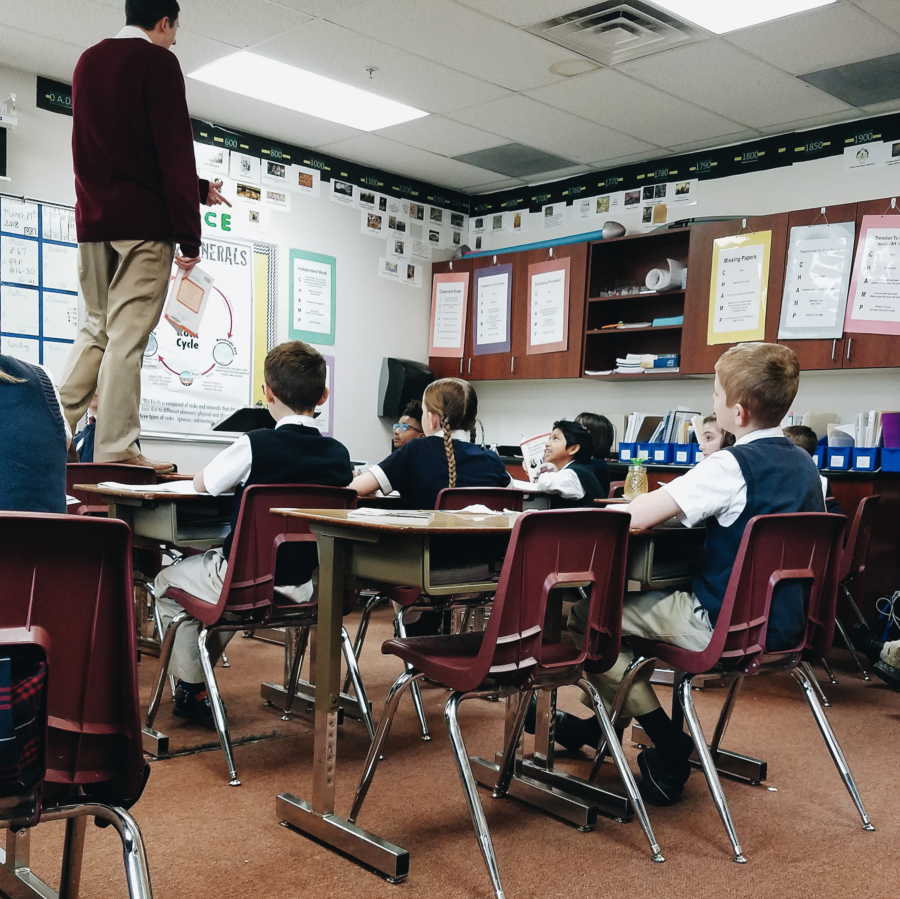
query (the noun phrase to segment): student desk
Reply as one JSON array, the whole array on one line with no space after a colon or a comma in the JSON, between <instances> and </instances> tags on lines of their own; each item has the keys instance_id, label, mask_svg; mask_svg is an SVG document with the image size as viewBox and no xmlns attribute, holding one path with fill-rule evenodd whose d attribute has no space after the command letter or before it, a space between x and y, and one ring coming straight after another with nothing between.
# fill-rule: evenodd
<instances>
[{"instance_id":1,"label":"student desk","mask_svg":"<svg viewBox=\"0 0 900 899\"><path fill-rule=\"evenodd\" d=\"M183 494L156 491L152 484L138 491L110 488L97 485L75 485L79 491L95 495L108 504L110 517L124 520L131 528L136 545L168 546L187 549L204 550L220 546L230 530L233 496L229 494L220 496L193 493Z\"/></svg>"},{"instance_id":2,"label":"student desk","mask_svg":"<svg viewBox=\"0 0 900 899\"><path fill-rule=\"evenodd\" d=\"M516 517L502 514L480 515L456 512L428 512L417 518L390 517L360 517L352 510L273 509L274 513L306 519L317 540L319 559L319 584L318 638L315 662L315 692L313 782L311 801L284 792L276 798L276 818L394 879L405 879L409 869L409 852L335 814L334 802L337 761L338 704L341 688L339 639L345 591L352 588L354 579L389 585L413 586L429 595L447 595L463 592L493 592L497 583L492 580L446 583L434 578L431 563L432 545L462 536L508 536Z\"/></svg>"}]
</instances>

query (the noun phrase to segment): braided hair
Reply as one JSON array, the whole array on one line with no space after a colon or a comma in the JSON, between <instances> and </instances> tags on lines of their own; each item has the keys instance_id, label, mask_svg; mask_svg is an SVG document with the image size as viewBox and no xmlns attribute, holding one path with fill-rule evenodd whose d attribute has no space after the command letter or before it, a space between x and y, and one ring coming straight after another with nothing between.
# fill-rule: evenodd
<instances>
[{"instance_id":1,"label":"braided hair","mask_svg":"<svg viewBox=\"0 0 900 899\"><path fill-rule=\"evenodd\" d=\"M477 394L468 382L457 378L445 378L432 382L426 389L423 396L423 409L438 416L443 436L443 442L448 468L448 487L455 487L457 483L456 457L451 434L456 430L471 430L474 425L477 414Z\"/></svg>"}]
</instances>

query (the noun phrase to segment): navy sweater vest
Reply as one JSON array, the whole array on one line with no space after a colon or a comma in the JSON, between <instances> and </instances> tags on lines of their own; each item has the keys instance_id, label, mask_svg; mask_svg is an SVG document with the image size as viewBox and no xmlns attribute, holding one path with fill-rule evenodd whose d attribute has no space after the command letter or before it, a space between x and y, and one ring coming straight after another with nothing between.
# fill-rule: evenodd
<instances>
[{"instance_id":1,"label":"navy sweater vest","mask_svg":"<svg viewBox=\"0 0 900 899\"><path fill-rule=\"evenodd\" d=\"M723 528L714 518L707 521L708 533L702 571L693 583L693 591L714 622L720 610L740 542L747 522L755 515L800 512L825 512L824 503L819 473L808 454L784 437L774 437L726 448L736 458L746 483L746 504L742 513L732 525ZM799 584L785 584L780 587L774 596L770 613L767 647L772 650L788 648L796 644L803 633L806 615L804 590Z\"/></svg>"},{"instance_id":2,"label":"navy sweater vest","mask_svg":"<svg viewBox=\"0 0 900 899\"><path fill-rule=\"evenodd\" d=\"M64 423L51 381L41 368L8 356L0 355L0 367L6 374L22 379L23 383L0 382L0 467L0 510L62 513L66 512L66 443Z\"/></svg>"},{"instance_id":3,"label":"navy sweater vest","mask_svg":"<svg viewBox=\"0 0 900 899\"><path fill-rule=\"evenodd\" d=\"M352 468L348 451L338 440L323 436L313 427L290 424L274 429L261 429L248 432L252 455L251 470L245 487L255 484L310 484L344 487L352 481ZM315 544L283 546L279 553L275 582L279 585L299 585L308 580L317 563ZM243 488L238 488L235 493L232 517L232 535L236 522ZM227 558L230 551L232 539L230 534L222 547Z\"/></svg>"},{"instance_id":4,"label":"navy sweater vest","mask_svg":"<svg viewBox=\"0 0 900 899\"><path fill-rule=\"evenodd\" d=\"M584 496L577 500L566 499L558 495L551 495L551 508L567 508L586 507L597 508L594 502L595 499L606 497L608 490L604 491L594 472L592 464L588 463L571 463L566 468L572 470L578 478L584 491Z\"/></svg>"}]
</instances>

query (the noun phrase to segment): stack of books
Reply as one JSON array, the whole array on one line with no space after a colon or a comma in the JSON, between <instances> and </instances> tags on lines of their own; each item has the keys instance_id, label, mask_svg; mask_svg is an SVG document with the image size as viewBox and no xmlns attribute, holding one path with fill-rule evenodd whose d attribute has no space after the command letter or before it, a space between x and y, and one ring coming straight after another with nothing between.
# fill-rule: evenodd
<instances>
[{"instance_id":1,"label":"stack of books","mask_svg":"<svg viewBox=\"0 0 900 899\"><path fill-rule=\"evenodd\" d=\"M629 353L623 358L616 358L615 374L641 374L647 371L660 370L664 369L671 372L678 372L679 358L678 354L645 354Z\"/></svg>"}]
</instances>

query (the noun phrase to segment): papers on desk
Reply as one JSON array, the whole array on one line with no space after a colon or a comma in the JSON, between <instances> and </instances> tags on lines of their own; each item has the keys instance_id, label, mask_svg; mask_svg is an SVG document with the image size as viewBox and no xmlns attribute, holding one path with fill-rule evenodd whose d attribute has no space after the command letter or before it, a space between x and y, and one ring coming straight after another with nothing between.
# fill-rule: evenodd
<instances>
[{"instance_id":1,"label":"papers on desk","mask_svg":"<svg viewBox=\"0 0 900 899\"><path fill-rule=\"evenodd\" d=\"M429 523L433 516L433 512L425 510L409 510L368 507L349 510L347 516L351 520L364 520L394 525L405 524L423 525Z\"/></svg>"},{"instance_id":2,"label":"papers on desk","mask_svg":"<svg viewBox=\"0 0 900 899\"><path fill-rule=\"evenodd\" d=\"M113 482L101 482L97 486L104 489L142 494L143 493L177 494L182 495L199 495L194 486L192 480L180 480L154 484L136 484Z\"/></svg>"},{"instance_id":3,"label":"papers on desk","mask_svg":"<svg viewBox=\"0 0 900 899\"><path fill-rule=\"evenodd\" d=\"M66 505L69 506L74 505L78 505L82 502L77 498L67 494L66 497Z\"/></svg>"}]
</instances>

